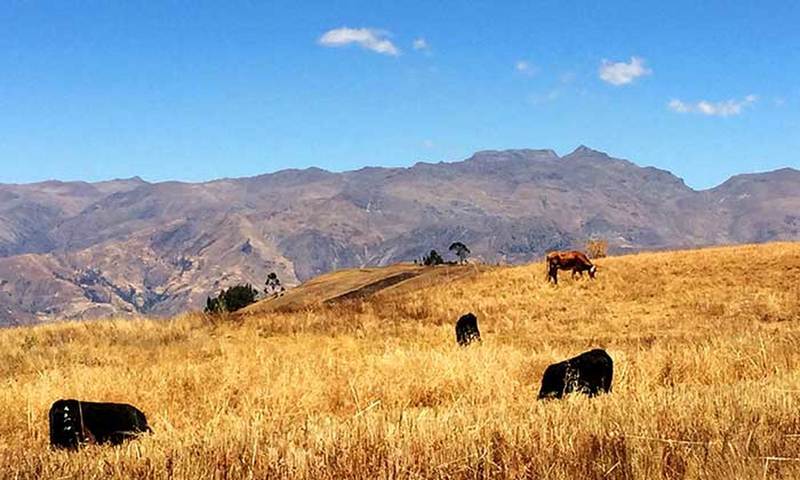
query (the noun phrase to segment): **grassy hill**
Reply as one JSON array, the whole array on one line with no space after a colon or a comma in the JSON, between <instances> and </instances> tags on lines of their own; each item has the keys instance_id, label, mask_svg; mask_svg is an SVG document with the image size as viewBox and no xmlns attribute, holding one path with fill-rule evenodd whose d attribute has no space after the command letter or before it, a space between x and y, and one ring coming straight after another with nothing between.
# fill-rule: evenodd
<instances>
[{"instance_id":1,"label":"grassy hill","mask_svg":"<svg viewBox=\"0 0 800 480\"><path fill-rule=\"evenodd\" d=\"M599 260L598 280L571 281L566 274L557 288L544 283L545 266L422 268L406 265L362 271L344 271L316 279L281 298L256 305L240 315L213 321L194 313L163 322L142 320L59 324L0 330L0 476L27 478L433 478L800 478L800 243L774 244L633 255ZM90 447L74 454L48 450L47 411L52 401L61 398L131 402L145 411L156 434L117 448ZM614 394L593 399L574 397L559 402L536 402L541 373L548 364L594 347L605 348L615 360ZM483 343L463 350L455 346L453 325L458 316L468 311L478 314Z\"/></svg>"},{"instance_id":2,"label":"grassy hill","mask_svg":"<svg viewBox=\"0 0 800 480\"><path fill-rule=\"evenodd\" d=\"M407 263L399 263L392 266L338 270L315 278L279 296L268 298L246 308L240 313L249 316L278 312L288 313L320 306L355 302L367 300L377 302L387 297L420 290L456 280L474 277L482 272L490 271L492 266L482 265L443 265L433 268Z\"/></svg>"}]
</instances>

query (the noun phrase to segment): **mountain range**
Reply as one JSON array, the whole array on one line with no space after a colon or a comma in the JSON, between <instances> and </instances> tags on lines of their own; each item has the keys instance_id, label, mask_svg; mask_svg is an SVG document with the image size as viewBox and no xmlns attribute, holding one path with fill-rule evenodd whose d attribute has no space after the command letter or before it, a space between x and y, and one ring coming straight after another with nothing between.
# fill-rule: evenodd
<instances>
[{"instance_id":1,"label":"mountain range","mask_svg":"<svg viewBox=\"0 0 800 480\"><path fill-rule=\"evenodd\" d=\"M289 286L337 268L382 265L414 260L433 248L445 253L453 240L468 244L476 261L518 263L540 258L548 250L582 246L589 237L607 239L613 252L800 239L800 171L788 168L765 173L738 175L709 190L693 190L669 171L645 167L582 146L564 157L551 150L482 151L460 162L419 163L407 168L369 167L347 172L331 172L316 168L282 171L249 178L223 179L203 183L149 182L136 178L95 183L51 181L24 185L0 184L0 325L14 325L58 319L81 319L112 316L165 315L202 307L206 297L240 281L260 286L272 270Z\"/></svg>"}]
</instances>

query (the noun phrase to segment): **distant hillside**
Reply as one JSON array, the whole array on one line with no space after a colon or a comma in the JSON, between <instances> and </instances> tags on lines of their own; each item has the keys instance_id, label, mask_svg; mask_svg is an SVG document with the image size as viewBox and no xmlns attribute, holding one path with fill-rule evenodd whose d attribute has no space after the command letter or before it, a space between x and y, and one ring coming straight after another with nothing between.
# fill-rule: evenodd
<instances>
[{"instance_id":1,"label":"distant hillside","mask_svg":"<svg viewBox=\"0 0 800 480\"><path fill-rule=\"evenodd\" d=\"M711 190L695 191L667 171L637 165L582 146L563 158L549 150L485 151L458 163L419 163L409 168L369 168L337 174L318 169L290 170L249 178L220 180L198 184L171 182L151 184L137 178L92 184L52 182L26 185L0 185L0 324L26 323L51 319L145 314L166 315L201 306L206 295L238 281L262 284L268 272L276 271L286 284L293 284L339 268L386 265L413 260L434 247L444 253L453 240L465 242L480 261L518 263L537 258L550 249L580 246L591 236L607 237L613 251L800 239L800 171L789 169L734 177Z\"/></svg>"},{"instance_id":2,"label":"distant hillside","mask_svg":"<svg viewBox=\"0 0 800 480\"><path fill-rule=\"evenodd\" d=\"M485 265L443 265L435 267L427 267L410 264L397 264L385 267L346 269L322 275L306 282L282 294L268 297L244 309L238 314L248 316L278 312L285 313L327 305L357 301L378 299L388 294L395 295L411 291L418 291L430 286L437 286L443 283L476 276L493 268Z\"/></svg>"}]
</instances>

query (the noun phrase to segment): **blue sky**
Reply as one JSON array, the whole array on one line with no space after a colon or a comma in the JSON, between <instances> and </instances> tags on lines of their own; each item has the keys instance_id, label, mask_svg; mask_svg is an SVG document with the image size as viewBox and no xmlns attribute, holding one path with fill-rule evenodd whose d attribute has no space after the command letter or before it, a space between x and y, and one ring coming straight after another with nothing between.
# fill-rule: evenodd
<instances>
[{"instance_id":1,"label":"blue sky","mask_svg":"<svg viewBox=\"0 0 800 480\"><path fill-rule=\"evenodd\" d=\"M552 148L562 155L582 144L646 165L669 169L697 189L712 186L737 173L800 165L800 2L673 1L669 2L520 2L278 1L261 2L143 1L8 1L0 6L0 182L28 182L46 179L97 180L139 175L148 180L195 180L251 175L294 167L317 166L332 170L348 170L367 165L406 166L419 161L454 161L481 149Z\"/></svg>"}]
</instances>

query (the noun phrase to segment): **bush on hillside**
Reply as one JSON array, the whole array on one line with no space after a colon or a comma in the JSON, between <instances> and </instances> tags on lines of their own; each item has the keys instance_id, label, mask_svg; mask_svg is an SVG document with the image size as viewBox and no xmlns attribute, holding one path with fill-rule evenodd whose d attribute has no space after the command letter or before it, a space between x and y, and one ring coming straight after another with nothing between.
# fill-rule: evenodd
<instances>
[{"instance_id":1,"label":"bush on hillside","mask_svg":"<svg viewBox=\"0 0 800 480\"><path fill-rule=\"evenodd\" d=\"M444 263L444 261L440 254L435 250L431 250L427 255L423 256L422 263L426 266L431 266L440 265Z\"/></svg>"},{"instance_id":2,"label":"bush on hillside","mask_svg":"<svg viewBox=\"0 0 800 480\"><path fill-rule=\"evenodd\" d=\"M249 284L242 284L234 286L222 291L217 297L208 297L206 302L205 313L212 314L217 314L234 312L243 308L255 302L259 292Z\"/></svg>"},{"instance_id":3,"label":"bush on hillside","mask_svg":"<svg viewBox=\"0 0 800 480\"><path fill-rule=\"evenodd\" d=\"M586 248L588 256L593 259L599 258L603 258L607 256L608 246L608 241L604 239L591 239L587 241Z\"/></svg>"}]
</instances>

